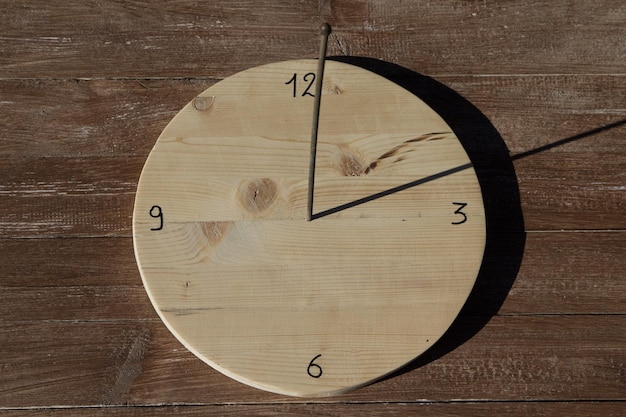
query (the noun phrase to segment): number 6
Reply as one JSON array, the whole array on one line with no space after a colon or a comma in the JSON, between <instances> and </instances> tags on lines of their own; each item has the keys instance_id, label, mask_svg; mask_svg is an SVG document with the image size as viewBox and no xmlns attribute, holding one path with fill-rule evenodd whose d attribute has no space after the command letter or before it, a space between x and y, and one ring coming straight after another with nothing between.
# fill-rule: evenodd
<instances>
[{"instance_id":1,"label":"number 6","mask_svg":"<svg viewBox=\"0 0 626 417\"><path fill-rule=\"evenodd\" d=\"M319 378L321 377L323 372L321 366L317 364L314 363L314 361L323 355L319 354L313 358L310 362L307 368L307 371L308 375L314 378Z\"/></svg>"}]
</instances>

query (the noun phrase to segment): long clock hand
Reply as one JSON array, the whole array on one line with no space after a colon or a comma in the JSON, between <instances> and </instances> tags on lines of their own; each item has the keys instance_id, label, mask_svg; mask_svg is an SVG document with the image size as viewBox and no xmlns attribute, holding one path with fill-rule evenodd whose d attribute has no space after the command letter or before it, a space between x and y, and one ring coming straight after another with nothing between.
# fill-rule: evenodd
<instances>
[{"instance_id":1,"label":"long clock hand","mask_svg":"<svg viewBox=\"0 0 626 417\"><path fill-rule=\"evenodd\" d=\"M315 166L320 107L322 83L323 77L326 53L328 37L331 32L331 26L327 23L323 23L320 28L321 41L319 55L316 79L315 98L314 104L311 137L309 170L308 179L307 218L307 222L312 220Z\"/></svg>"}]
</instances>

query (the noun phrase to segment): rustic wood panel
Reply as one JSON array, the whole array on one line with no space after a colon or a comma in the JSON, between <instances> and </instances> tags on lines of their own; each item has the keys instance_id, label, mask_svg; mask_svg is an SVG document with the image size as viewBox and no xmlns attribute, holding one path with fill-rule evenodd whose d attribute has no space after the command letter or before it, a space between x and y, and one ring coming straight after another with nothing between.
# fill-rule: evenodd
<instances>
[{"instance_id":1,"label":"rustic wood panel","mask_svg":"<svg viewBox=\"0 0 626 417\"><path fill-rule=\"evenodd\" d=\"M51 157L50 158L0 159L0 171L5 173L0 179L0 237L119 236L130 236L134 192L145 158L139 157L113 157L75 158ZM516 161L515 165L519 183L522 208L525 214L526 230L608 230L625 229L626 223L623 208L626 201L623 178L626 167L626 153L619 149L612 153L590 152L546 153L533 155Z\"/></svg>"},{"instance_id":2,"label":"rustic wood panel","mask_svg":"<svg viewBox=\"0 0 626 417\"><path fill-rule=\"evenodd\" d=\"M4 51L0 64L5 77L25 78L106 77L222 77L255 65L295 58L316 56L317 39L313 29L326 19L334 26L328 54L373 56L433 74L554 73L581 73L608 74L622 71L625 53L623 23L626 16L626 9L620 0L568 2L469 2L450 0L434 2L403 0L390 5L383 0L309 1L295 3L287 0L264 2L239 0L223 5L218 2L204 3L201 8L194 1L160 2L132 1L97 2L31 1L25 5L4 1L0 24L3 28L0 50Z\"/></svg>"},{"instance_id":3,"label":"rustic wood panel","mask_svg":"<svg viewBox=\"0 0 626 417\"><path fill-rule=\"evenodd\" d=\"M64 80L0 79L0 123L4 128L0 149L0 157L46 157L147 156L161 131L182 107L216 81L205 79L165 80ZM485 114L499 132L512 154L519 154L603 127L607 129L594 135L586 136L550 150L550 152L614 152L623 149L624 126L616 123L626 120L626 91L623 87L626 82L626 75L575 75L487 76L437 76L437 80L455 90ZM410 67L419 72L419 68Z\"/></svg>"},{"instance_id":4,"label":"rustic wood panel","mask_svg":"<svg viewBox=\"0 0 626 417\"><path fill-rule=\"evenodd\" d=\"M162 81L93 81L89 82L51 81L40 82L19 80L0 81L7 92L2 119L7 126L6 139L0 145L0 154L7 158L1 161L5 175L1 180L0 192L8 198L3 200L3 236L55 236L76 233L83 235L129 235L131 198L143 161L160 130L182 105L205 86L203 81L185 82L176 80L173 88ZM544 77L500 78L446 78L452 85L475 99L483 111L493 119L512 154L517 155L579 135L578 139L537 154L529 155L516 161L528 229L619 229L624 225L620 207L624 200L621 172L625 169L622 141L624 129L623 118L624 89L619 87L626 77L586 77L578 79ZM540 85L559 85L559 91L567 90L569 96L579 98L566 101L567 109L558 108L557 92L536 111L533 107L537 92L527 97L522 93L532 87L527 78L532 78ZM498 125L500 112L509 116ZM110 158L101 160L83 159L94 156ZM593 216L580 217L580 211L590 212ZM44 198L56 200L52 207ZM602 131L586 135L604 127ZM120 156L141 157L127 159Z\"/></svg>"},{"instance_id":5,"label":"rustic wood panel","mask_svg":"<svg viewBox=\"0 0 626 417\"><path fill-rule=\"evenodd\" d=\"M73 321L158 320L149 302L138 274L130 238L106 239L66 238L62 239L0 239L0 269L3 273L0 288L0 322ZM626 266L622 260L626 247L624 232L553 233L530 233L527 237L524 257L518 274L498 315L576 314L626 314L626 299L622 296L626 282ZM508 290L508 283L492 280L480 296L478 303L487 303L497 293ZM471 314L486 314L484 310L475 310ZM25 264L24 259L37 259Z\"/></svg>"},{"instance_id":6,"label":"rustic wood panel","mask_svg":"<svg viewBox=\"0 0 626 417\"><path fill-rule=\"evenodd\" d=\"M303 404L241 404L207 405L143 406L139 407L125 406L98 408L72 409L72 416L165 416L195 416L218 415L226 417L233 416L268 416L305 417L322 415L332 417L342 417L348 415L387 416L391 417L398 416L417 415L425 417L446 416L483 417L487 415L513 415L543 417L563 416L574 417L592 416L613 417L622 417L624 404L619 402L590 402L583 401L561 402L517 402L487 403L458 401L449 403L426 402L414 403L352 403L348 404L340 403L317 404L313 403ZM67 409L39 409L27 411L30 415L41 416L67 416ZM26 410L1 412L8 416L22 416Z\"/></svg>"},{"instance_id":7,"label":"rustic wood panel","mask_svg":"<svg viewBox=\"0 0 626 417\"><path fill-rule=\"evenodd\" d=\"M388 404L378 405L362 404L353 406L340 404L319 406L315 404L297 405L285 405L265 407L261 406L250 406L248 411L246 406L230 406L218 412L225 413L253 415L293 415L300 416L325 414L331 416L344 416L348 414L361 415L397 415L418 414L425 417L434 416L484 416L490 413L497 415L533 415L538 417L565 414L575 417L596 414L608 417L620 416L623 408L621 403L594 403L567 403L497 403L488 405L479 403L459 404L444 404L438 403L416 404ZM237 408L244 409L242 414Z\"/></svg>"},{"instance_id":8,"label":"rustic wood panel","mask_svg":"<svg viewBox=\"0 0 626 417\"><path fill-rule=\"evenodd\" d=\"M624 253L626 246L626 156L623 143L626 131L625 5L619 0L534 2L370 0L196 2L192 1L41 1L15 2L0 0L0 193L0 413L10 415L353 415L582 415L622 416L626 405L624 318L626 295ZM199 92L229 75L256 65L296 58L315 58L318 45L317 26L325 20L333 24L329 54L377 57L429 76L458 92L490 120L513 158L514 173L506 172L500 161L483 167L491 188L503 191L519 185L525 235L507 222L507 210L516 205L492 192L489 196L503 245L492 254L471 301L452 333L431 352L394 377L344 396L313 402L263 393L225 378L188 353L161 324L147 299L133 258L130 224L137 177L157 136L178 110Z\"/></svg>"},{"instance_id":9,"label":"rustic wood panel","mask_svg":"<svg viewBox=\"0 0 626 417\"><path fill-rule=\"evenodd\" d=\"M216 372L186 351L158 321L130 322L71 322L1 323L4 378L0 383L1 407L40 406L72 406L110 404L215 404L245 401L258 403L295 402L300 400L268 393L244 386ZM592 316L496 317L478 334L453 352L411 371L342 396L316 400L322 402L397 402L444 401L449 398L465 401L567 400L624 400L623 382L624 343L623 320L620 316ZM23 359L23 346L29 347L29 361Z\"/></svg>"},{"instance_id":10,"label":"rustic wood panel","mask_svg":"<svg viewBox=\"0 0 626 417\"><path fill-rule=\"evenodd\" d=\"M0 157L44 157L147 156L158 136L169 120L196 95L212 84L212 80L139 80L133 81L111 80L21 80L9 79L0 81L2 96L0 103L0 122L5 128L0 146Z\"/></svg>"}]
</instances>

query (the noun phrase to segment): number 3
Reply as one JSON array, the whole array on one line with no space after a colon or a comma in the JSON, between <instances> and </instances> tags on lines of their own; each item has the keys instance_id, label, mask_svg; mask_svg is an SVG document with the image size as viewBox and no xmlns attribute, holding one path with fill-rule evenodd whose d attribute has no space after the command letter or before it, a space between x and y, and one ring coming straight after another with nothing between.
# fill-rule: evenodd
<instances>
[{"instance_id":1,"label":"number 3","mask_svg":"<svg viewBox=\"0 0 626 417\"><path fill-rule=\"evenodd\" d=\"M467 215L461 210L464 209L467 205L467 203L458 202L454 202L451 204L461 206L459 207L458 207L454 213L463 216L463 219L456 222L452 222L451 224L453 225L457 225L465 223L467 220Z\"/></svg>"}]
</instances>

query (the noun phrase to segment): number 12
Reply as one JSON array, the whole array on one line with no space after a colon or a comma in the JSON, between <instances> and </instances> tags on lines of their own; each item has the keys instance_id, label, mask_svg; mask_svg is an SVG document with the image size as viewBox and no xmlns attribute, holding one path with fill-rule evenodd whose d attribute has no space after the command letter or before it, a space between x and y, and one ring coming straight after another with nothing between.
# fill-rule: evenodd
<instances>
[{"instance_id":1,"label":"number 12","mask_svg":"<svg viewBox=\"0 0 626 417\"><path fill-rule=\"evenodd\" d=\"M309 90L312 86L314 82L315 78L315 73L309 72L303 76L303 80L309 84L301 95L303 97L308 95L309 96L314 97L314 94L310 93ZM297 73L294 73L290 80L284 83L287 85L294 83L293 84L293 97L297 97Z\"/></svg>"}]
</instances>

